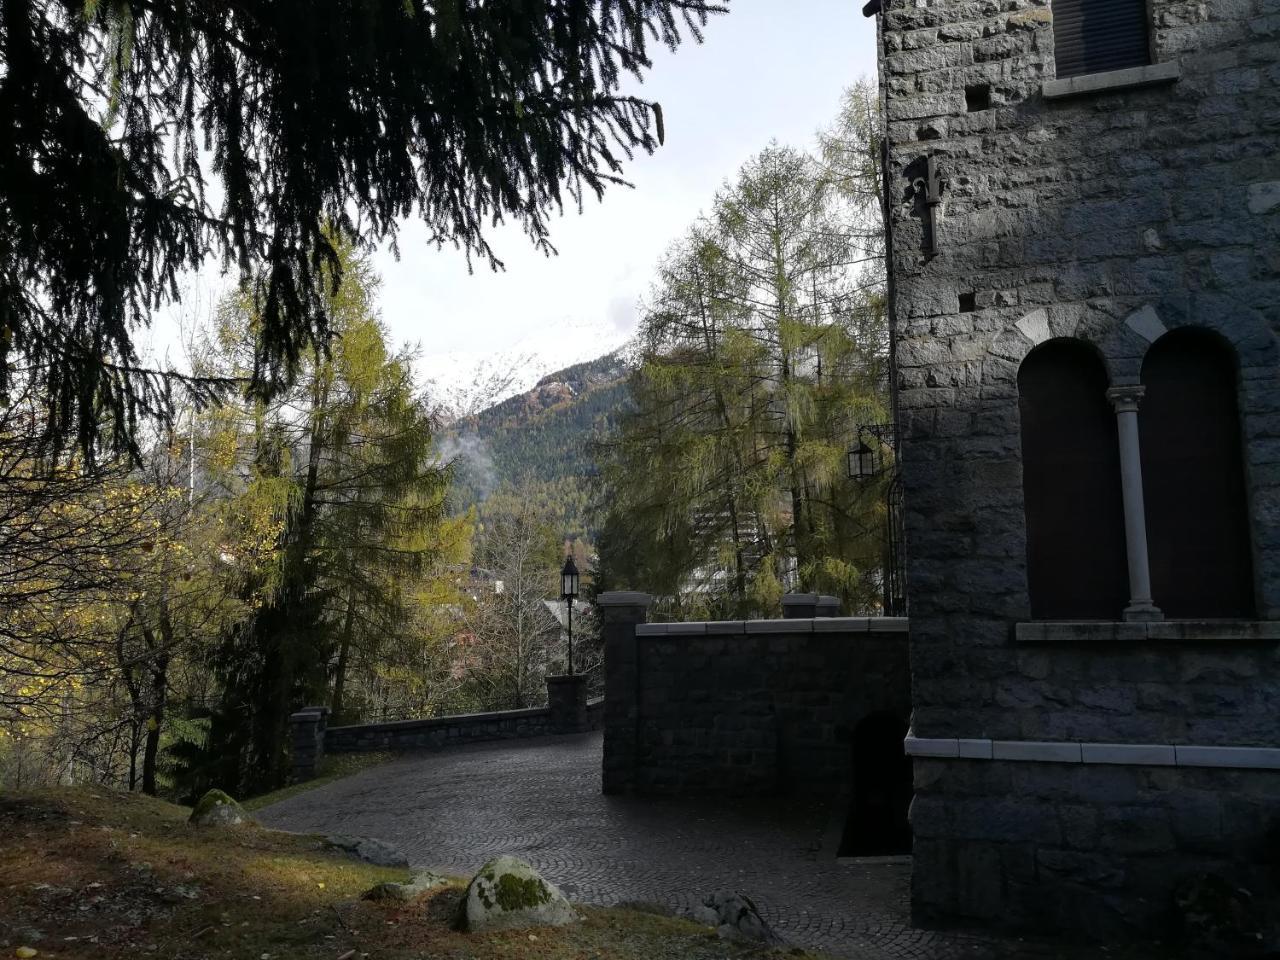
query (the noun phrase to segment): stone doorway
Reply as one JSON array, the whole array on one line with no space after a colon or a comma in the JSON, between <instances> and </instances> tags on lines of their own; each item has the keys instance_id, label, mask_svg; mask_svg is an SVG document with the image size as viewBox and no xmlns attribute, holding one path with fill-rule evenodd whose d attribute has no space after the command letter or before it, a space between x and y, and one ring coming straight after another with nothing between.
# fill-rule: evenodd
<instances>
[{"instance_id":1,"label":"stone doorway","mask_svg":"<svg viewBox=\"0 0 1280 960\"><path fill-rule=\"evenodd\" d=\"M905 755L903 744L907 731L907 724L892 712L882 711L865 716L855 728L852 740L852 787L847 816L838 853L842 857L873 857L909 854L911 850L911 834L908 815L913 789L911 760Z\"/></svg>"}]
</instances>

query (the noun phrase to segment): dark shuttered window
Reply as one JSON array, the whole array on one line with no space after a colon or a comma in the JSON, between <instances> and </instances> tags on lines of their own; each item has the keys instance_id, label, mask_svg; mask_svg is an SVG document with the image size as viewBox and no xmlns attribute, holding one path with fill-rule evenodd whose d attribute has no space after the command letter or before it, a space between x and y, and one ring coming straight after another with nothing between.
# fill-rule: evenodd
<instances>
[{"instance_id":1,"label":"dark shuttered window","mask_svg":"<svg viewBox=\"0 0 1280 960\"><path fill-rule=\"evenodd\" d=\"M1141 372L1146 392L1138 410L1153 598L1168 618L1237 618L1254 616L1255 610L1249 519L1237 394L1236 359L1231 347L1215 333L1186 327L1164 335L1149 349Z\"/></svg>"},{"instance_id":2,"label":"dark shuttered window","mask_svg":"<svg viewBox=\"0 0 1280 960\"><path fill-rule=\"evenodd\" d=\"M1053 0L1052 7L1056 68L1057 77L1061 78L1147 65L1150 61L1149 33L1147 0Z\"/></svg>"},{"instance_id":3,"label":"dark shuttered window","mask_svg":"<svg viewBox=\"0 0 1280 960\"><path fill-rule=\"evenodd\" d=\"M1082 341L1058 339L1037 347L1023 361L1018 376L1030 608L1034 619L1118 619L1129 599L1116 417L1106 396L1108 377L1099 356Z\"/></svg>"}]
</instances>

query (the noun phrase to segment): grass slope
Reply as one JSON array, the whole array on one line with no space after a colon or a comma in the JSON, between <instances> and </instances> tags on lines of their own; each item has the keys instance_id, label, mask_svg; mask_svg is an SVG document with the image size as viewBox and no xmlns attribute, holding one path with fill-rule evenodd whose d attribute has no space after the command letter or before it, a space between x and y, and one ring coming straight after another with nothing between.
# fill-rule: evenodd
<instances>
[{"instance_id":1,"label":"grass slope","mask_svg":"<svg viewBox=\"0 0 1280 960\"><path fill-rule=\"evenodd\" d=\"M586 920L570 927L477 935L454 932L449 921L461 894L461 881L407 904L383 905L359 900L361 893L380 881L406 879L403 872L361 864L328 851L319 838L264 830L255 826L215 829L188 826L187 809L144 797L95 789L67 789L7 794L0 801L0 956L13 956L22 947L34 948L40 957L92 958L157 957L178 960L369 960L543 960L706 960L734 956L781 957L782 953L753 951L721 941L706 929L683 921L629 910L582 908Z\"/></svg>"}]
</instances>

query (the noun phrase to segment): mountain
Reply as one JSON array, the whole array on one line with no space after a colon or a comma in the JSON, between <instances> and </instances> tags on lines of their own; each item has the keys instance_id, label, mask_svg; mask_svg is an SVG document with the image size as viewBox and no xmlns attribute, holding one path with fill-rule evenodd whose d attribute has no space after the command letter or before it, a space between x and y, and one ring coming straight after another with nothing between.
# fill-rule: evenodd
<instances>
[{"instance_id":1,"label":"mountain","mask_svg":"<svg viewBox=\"0 0 1280 960\"><path fill-rule=\"evenodd\" d=\"M532 503L557 520L566 538L593 539L594 530L588 512L596 469L590 445L607 434L631 403L626 380L631 370L619 351L546 375L528 391L505 400L452 425L441 441L442 454L455 461L454 505L457 510L481 504L490 498L512 496Z\"/></svg>"}]
</instances>

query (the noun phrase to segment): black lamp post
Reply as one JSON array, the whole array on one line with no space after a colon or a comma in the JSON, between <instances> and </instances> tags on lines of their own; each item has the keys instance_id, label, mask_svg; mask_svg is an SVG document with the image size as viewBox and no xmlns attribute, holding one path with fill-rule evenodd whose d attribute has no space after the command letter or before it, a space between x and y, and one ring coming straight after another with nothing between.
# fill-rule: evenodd
<instances>
[{"instance_id":1,"label":"black lamp post","mask_svg":"<svg viewBox=\"0 0 1280 960\"><path fill-rule=\"evenodd\" d=\"M561 572L562 584L562 598L567 602L568 632L568 644L567 672L571 677L574 673L573 666L573 647L572 618L574 602L579 592L579 573L574 562L572 555L568 555Z\"/></svg>"}]
</instances>

